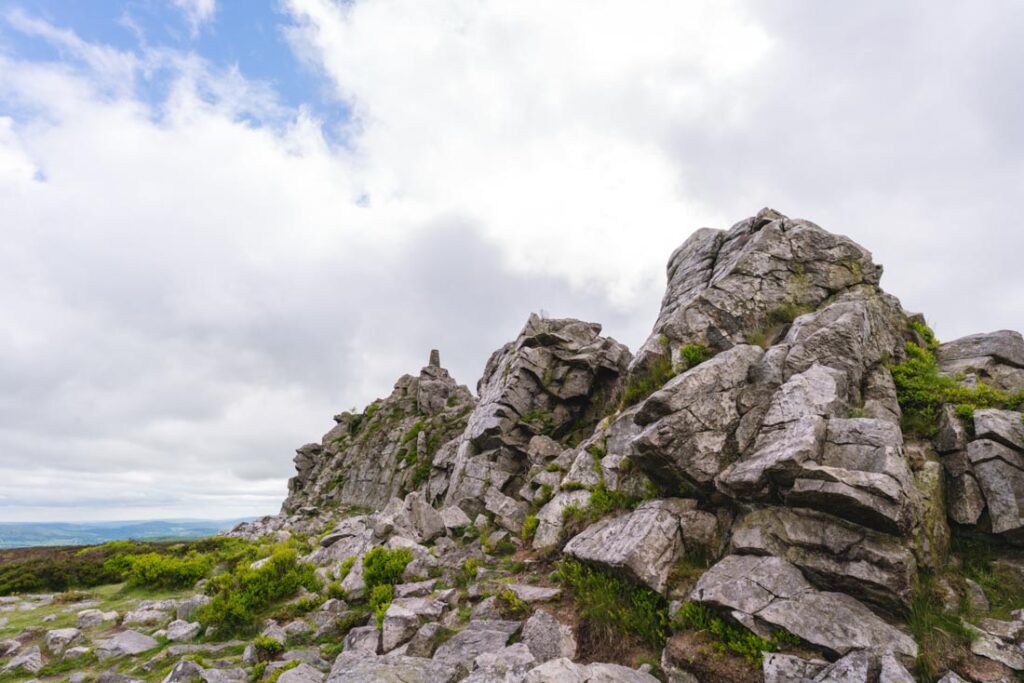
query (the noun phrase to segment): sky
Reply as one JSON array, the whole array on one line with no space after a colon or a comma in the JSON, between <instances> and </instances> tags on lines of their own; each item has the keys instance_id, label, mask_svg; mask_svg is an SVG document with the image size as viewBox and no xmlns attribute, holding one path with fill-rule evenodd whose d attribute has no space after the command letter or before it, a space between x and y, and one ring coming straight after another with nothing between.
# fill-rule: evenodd
<instances>
[{"instance_id":1,"label":"sky","mask_svg":"<svg viewBox=\"0 0 1024 683\"><path fill-rule=\"evenodd\" d=\"M602 322L606 333L636 349L657 316L669 253L699 227L725 228L767 205L856 239L887 269L882 284L911 311L923 311L941 339L1024 325L1024 235L1017 206L1024 191L1024 4L1014 0L823 3L814 1L542 0L0 0L0 521L228 517L274 513L285 495L294 449L329 430L333 415L388 394L399 375L418 372L433 347L458 380L473 388L490 353L517 334L531 311Z\"/></svg>"}]
</instances>

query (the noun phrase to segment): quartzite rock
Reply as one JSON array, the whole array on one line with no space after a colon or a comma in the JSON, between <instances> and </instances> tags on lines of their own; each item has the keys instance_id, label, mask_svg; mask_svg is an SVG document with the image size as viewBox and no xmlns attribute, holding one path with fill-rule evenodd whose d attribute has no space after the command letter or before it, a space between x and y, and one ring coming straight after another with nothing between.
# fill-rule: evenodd
<instances>
[{"instance_id":1,"label":"quartzite rock","mask_svg":"<svg viewBox=\"0 0 1024 683\"><path fill-rule=\"evenodd\" d=\"M917 645L912 638L884 621L855 599L843 593L820 591L814 588L795 566L778 557L729 555L702 575L690 598L717 607L737 611L750 624L762 623L787 630L812 644L839 655L866 648L890 648L900 655L916 657Z\"/></svg>"},{"instance_id":2,"label":"quartzite rock","mask_svg":"<svg viewBox=\"0 0 1024 683\"><path fill-rule=\"evenodd\" d=\"M665 592L670 571L683 552L678 515L660 506L660 500L643 505L634 511L618 517L600 521L589 527L572 539L564 548L564 553L586 562L602 565L614 571L623 572L659 592Z\"/></svg>"}]
</instances>

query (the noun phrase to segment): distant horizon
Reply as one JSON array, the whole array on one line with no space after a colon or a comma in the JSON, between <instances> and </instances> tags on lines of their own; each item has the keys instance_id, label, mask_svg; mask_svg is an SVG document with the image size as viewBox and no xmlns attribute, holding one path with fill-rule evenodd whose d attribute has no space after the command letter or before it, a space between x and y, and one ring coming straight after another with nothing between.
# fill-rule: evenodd
<instances>
[{"instance_id":1,"label":"distant horizon","mask_svg":"<svg viewBox=\"0 0 1024 683\"><path fill-rule=\"evenodd\" d=\"M75 521L58 519L50 520L0 521L0 526L41 525L71 525L90 526L108 524L139 524L159 522L179 523L249 521L267 515L243 515L241 516L215 517L165 517L143 518L82 520Z\"/></svg>"}]
</instances>

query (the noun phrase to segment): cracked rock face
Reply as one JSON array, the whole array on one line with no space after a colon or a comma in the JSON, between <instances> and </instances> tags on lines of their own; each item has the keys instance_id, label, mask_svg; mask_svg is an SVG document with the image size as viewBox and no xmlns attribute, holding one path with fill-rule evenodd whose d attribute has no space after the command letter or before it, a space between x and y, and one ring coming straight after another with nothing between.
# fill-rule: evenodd
<instances>
[{"instance_id":1,"label":"cracked rock face","mask_svg":"<svg viewBox=\"0 0 1024 683\"><path fill-rule=\"evenodd\" d=\"M966 376L969 382L982 381L991 386L1007 391L1019 391L1024 389L1024 338L1019 332L1004 330L995 332L971 335L940 345L936 352L940 367L945 373L955 376Z\"/></svg>"},{"instance_id":2,"label":"cracked rock face","mask_svg":"<svg viewBox=\"0 0 1024 683\"><path fill-rule=\"evenodd\" d=\"M738 613L746 623L786 629L806 641L839 656L858 649L889 648L901 655L912 658L917 656L917 645L910 636L887 623L857 600L843 593L818 590L811 585L796 566L778 557L729 555L700 577L691 596L694 600Z\"/></svg>"},{"instance_id":3,"label":"cracked rock face","mask_svg":"<svg viewBox=\"0 0 1024 683\"><path fill-rule=\"evenodd\" d=\"M493 354L478 385L479 403L468 419L468 424L451 465L451 475L445 503L459 506L472 515L493 507L501 507L502 525L517 533L526 513L524 505L517 504L513 496L522 489L537 453L535 437L542 436L558 441L576 433L586 437L598 420L612 411L621 391L621 378L631 358L628 348L612 339L600 336L600 325L568 319L544 319L533 315L517 339Z\"/></svg>"},{"instance_id":4,"label":"cracked rock face","mask_svg":"<svg viewBox=\"0 0 1024 683\"><path fill-rule=\"evenodd\" d=\"M601 521L589 527L569 541L563 550L565 554L627 574L658 592L664 592L672 568L681 555L683 550L679 516L660 501L655 501L643 505L633 512L611 519Z\"/></svg>"},{"instance_id":5,"label":"cracked rock face","mask_svg":"<svg viewBox=\"0 0 1024 683\"><path fill-rule=\"evenodd\" d=\"M747 335L756 331L763 335L773 335L780 320L788 310L817 309L827 298L859 284L877 285L882 269L873 263L869 252L847 238L829 233L808 221L790 219L770 209L766 209L726 230L699 229L671 256L668 266L668 284L660 312L651 335L635 356L633 368L647 367L652 358L666 353L675 354L685 344L702 344L716 351L747 342Z\"/></svg>"},{"instance_id":6,"label":"cracked rock face","mask_svg":"<svg viewBox=\"0 0 1024 683\"><path fill-rule=\"evenodd\" d=\"M817 511L777 507L755 511L738 521L733 529L732 541L735 552L744 554L775 555L795 565L819 588L837 589L893 612L901 612L908 607L916 584L917 564L913 554L899 538L873 531Z\"/></svg>"}]
</instances>

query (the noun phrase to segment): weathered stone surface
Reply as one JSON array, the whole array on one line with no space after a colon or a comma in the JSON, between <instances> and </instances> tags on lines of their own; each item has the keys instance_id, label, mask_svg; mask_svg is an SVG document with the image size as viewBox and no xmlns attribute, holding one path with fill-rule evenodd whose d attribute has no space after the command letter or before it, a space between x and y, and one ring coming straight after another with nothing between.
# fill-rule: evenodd
<instances>
[{"instance_id":1,"label":"weathered stone surface","mask_svg":"<svg viewBox=\"0 0 1024 683\"><path fill-rule=\"evenodd\" d=\"M522 641L529 649L539 664L553 659L562 658L575 659L577 652L577 643L573 630L570 626L559 621L545 609L538 609L525 621L522 632Z\"/></svg>"},{"instance_id":2,"label":"weathered stone surface","mask_svg":"<svg viewBox=\"0 0 1024 683\"><path fill-rule=\"evenodd\" d=\"M327 683L408 683L455 683L459 678L459 672L457 668L437 660L406 656L371 656L361 652L356 653L342 652L335 661Z\"/></svg>"},{"instance_id":3,"label":"weathered stone surface","mask_svg":"<svg viewBox=\"0 0 1024 683\"><path fill-rule=\"evenodd\" d=\"M406 651L406 655L412 657L423 657L428 658L432 656L442 632L443 628L438 622L428 622L420 627L409 642Z\"/></svg>"},{"instance_id":4,"label":"weathered stone surface","mask_svg":"<svg viewBox=\"0 0 1024 683\"><path fill-rule=\"evenodd\" d=\"M543 663L529 672L525 679L525 683L656 683L657 679L647 673L615 664L595 663L587 665L573 663L570 659L560 658Z\"/></svg>"},{"instance_id":5,"label":"weathered stone surface","mask_svg":"<svg viewBox=\"0 0 1024 683\"><path fill-rule=\"evenodd\" d=\"M44 641L47 649L51 654L58 655L62 653L68 646L81 640L82 636L81 631L76 628L63 628L49 631L45 634Z\"/></svg>"},{"instance_id":6,"label":"weathered stone surface","mask_svg":"<svg viewBox=\"0 0 1024 683\"><path fill-rule=\"evenodd\" d=\"M563 526L563 514L565 509L570 506L585 507L589 502L591 494L589 491L573 491L571 492L560 492L541 508L537 515L538 526L533 539L533 545L537 548L544 548L556 545L560 542Z\"/></svg>"},{"instance_id":7,"label":"weathered stone surface","mask_svg":"<svg viewBox=\"0 0 1024 683\"><path fill-rule=\"evenodd\" d=\"M180 602L176 610L177 619L187 621L192 621L198 610L207 604L211 601L210 597L202 594L198 594L185 599Z\"/></svg>"},{"instance_id":8,"label":"weathered stone surface","mask_svg":"<svg viewBox=\"0 0 1024 683\"><path fill-rule=\"evenodd\" d=\"M933 458L921 463L913 475L917 494L917 523L913 530L914 550L921 565L937 570L944 566L947 560L951 539L951 533L947 519L944 471L942 465Z\"/></svg>"},{"instance_id":9,"label":"weathered stone surface","mask_svg":"<svg viewBox=\"0 0 1024 683\"><path fill-rule=\"evenodd\" d=\"M1024 526L1024 515L1021 508L1024 503L1024 455L998 442L986 439L978 439L968 445L967 456L985 499L992 522L992 530L996 533L1015 531Z\"/></svg>"},{"instance_id":10,"label":"weathered stone surface","mask_svg":"<svg viewBox=\"0 0 1024 683\"><path fill-rule=\"evenodd\" d=\"M423 464L432 462L442 447L432 453L428 443L442 446L456 437L465 429L467 414L476 403L468 389L457 384L443 368L427 364L417 376L405 375L397 381L391 395L370 405L362 414L344 413L335 417L336 424L318 443L308 444L298 449L295 459L296 475L289 482L289 494L282 508L282 513L295 513L304 507L339 504L379 509L404 490L412 490L416 470Z\"/></svg>"},{"instance_id":11,"label":"weathered stone surface","mask_svg":"<svg viewBox=\"0 0 1024 683\"><path fill-rule=\"evenodd\" d=\"M172 641L187 641L195 639L198 635L201 629L201 625L196 622L189 622L182 620L174 620L167 627L167 638Z\"/></svg>"},{"instance_id":12,"label":"weathered stone surface","mask_svg":"<svg viewBox=\"0 0 1024 683\"><path fill-rule=\"evenodd\" d=\"M36 645L32 645L19 653L3 666L2 672L16 672L20 671L28 673L37 673L42 669L43 663L41 649Z\"/></svg>"},{"instance_id":13,"label":"weathered stone surface","mask_svg":"<svg viewBox=\"0 0 1024 683\"><path fill-rule=\"evenodd\" d=\"M647 367L654 358L667 353L674 357L682 345L698 343L719 350L743 343L750 334L758 332L770 343L782 327L780 311L796 308L815 308L831 295L858 284L877 285L882 269L873 264L870 253L847 238L831 234L808 221L790 219L770 209L764 209L755 216L740 222L727 231L704 229L696 231L670 258L668 268L668 286L652 334L637 353L633 368Z\"/></svg>"},{"instance_id":14,"label":"weathered stone surface","mask_svg":"<svg viewBox=\"0 0 1024 683\"><path fill-rule=\"evenodd\" d=\"M535 658L527 647L522 642L502 648L495 652L487 652L477 657L474 663L476 669L462 683L512 683L521 682L529 671L537 663Z\"/></svg>"},{"instance_id":15,"label":"weathered stone surface","mask_svg":"<svg viewBox=\"0 0 1024 683\"><path fill-rule=\"evenodd\" d=\"M195 662L190 660L182 660L177 662L161 683L192 683L200 680L200 676L203 670L201 666Z\"/></svg>"},{"instance_id":16,"label":"weathered stone surface","mask_svg":"<svg viewBox=\"0 0 1024 683\"><path fill-rule=\"evenodd\" d=\"M277 680L280 683L322 683L325 678L325 674L306 663L302 663L296 667L281 674Z\"/></svg>"},{"instance_id":17,"label":"weathered stone surface","mask_svg":"<svg viewBox=\"0 0 1024 683\"><path fill-rule=\"evenodd\" d=\"M469 672L475 659L483 653L496 651L506 646L513 635L519 631L521 624L515 621L489 620L474 620L465 628L439 647L433 657L434 661L450 665Z\"/></svg>"},{"instance_id":18,"label":"weathered stone surface","mask_svg":"<svg viewBox=\"0 0 1024 683\"><path fill-rule=\"evenodd\" d=\"M805 683L812 680L821 670L828 666L828 662L821 660L806 660L797 656L778 653L764 653L762 664L762 671L765 683Z\"/></svg>"},{"instance_id":19,"label":"weathered stone surface","mask_svg":"<svg viewBox=\"0 0 1024 683\"><path fill-rule=\"evenodd\" d=\"M794 565L776 557L730 555L708 570L699 580L690 597L694 600L747 615L752 623L760 622L786 629L808 642L840 655L859 649L885 647L905 656L916 657L918 647L911 637L888 624L855 599L843 593L820 591L814 588Z\"/></svg>"},{"instance_id":20,"label":"weathered stone surface","mask_svg":"<svg viewBox=\"0 0 1024 683\"><path fill-rule=\"evenodd\" d=\"M496 520L504 527L514 533L519 533L530 507L524 502L516 500L503 494L496 488L492 486L487 491L484 497L484 503L485 509L495 515Z\"/></svg>"},{"instance_id":21,"label":"weathered stone surface","mask_svg":"<svg viewBox=\"0 0 1024 683\"><path fill-rule=\"evenodd\" d=\"M913 553L898 538L870 530L820 512L803 509L767 508L749 514L735 524L732 540L735 552L776 555L799 567L818 588L842 591L890 610L900 611L909 605L915 585L917 566Z\"/></svg>"},{"instance_id":22,"label":"weathered stone surface","mask_svg":"<svg viewBox=\"0 0 1024 683\"><path fill-rule=\"evenodd\" d=\"M462 529L471 525L471 521L467 515L459 508L455 506L446 506L439 511L444 525L448 530L455 530Z\"/></svg>"},{"instance_id":23,"label":"weathered stone surface","mask_svg":"<svg viewBox=\"0 0 1024 683\"><path fill-rule=\"evenodd\" d=\"M959 360L991 357L1001 362L1018 367L1024 368L1024 337L1018 332L1007 330L1002 330L994 332L970 335L940 345L935 354L941 363Z\"/></svg>"},{"instance_id":24,"label":"weathered stone surface","mask_svg":"<svg viewBox=\"0 0 1024 683\"><path fill-rule=\"evenodd\" d=\"M521 601L528 604L551 601L560 597L562 593L561 589L557 588L524 584L508 584L507 588L513 592Z\"/></svg>"},{"instance_id":25,"label":"weathered stone surface","mask_svg":"<svg viewBox=\"0 0 1024 683\"><path fill-rule=\"evenodd\" d=\"M949 518L960 525L973 525L977 523L985 508L985 499L965 450L948 453L941 459L946 475L946 511Z\"/></svg>"},{"instance_id":26,"label":"weathered stone surface","mask_svg":"<svg viewBox=\"0 0 1024 683\"><path fill-rule=\"evenodd\" d=\"M410 522L418 533L419 541L425 543L431 541L445 533L446 527L444 520L439 512L432 507L426 500L425 495L420 491L415 491L408 494L405 499L405 506Z\"/></svg>"},{"instance_id":27,"label":"weathered stone surface","mask_svg":"<svg viewBox=\"0 0 1024 683\"><path fill-rule=\"evenodd\" d=\"M1024 414L1015 411L992 409L979 409L974 411L974 423L975 439L990 439L1020 451L1024 451Z\"/></svg>"},{"instance_id":28,"label":"weathered stone surface","mask_svg":"<svg viewBox=\"0 0 1024 683\"><path fill-rule=\"evenodd\" d=\"M389 652L410 639L417 631L420 625L419 618L415 612L402 606L392 603L387 610L383 620L381 634L382 649L384 653Z\"/></svg>"},{"instance_id":29,"label":"weathered stone surface","mask_svg":"<svg viewBox=\"0 0 1024 683\"><path fill-rule=\"evenodd\" d=\"M381 632L374 626L364 626L351 629L344 639L343 648L343 652L348 652L359 653L369 655L376 655L380 653L381 649Z\"/></svg>"},{"instance_id":30,"label":"weathered stone surface","mask_svg":"<svg viewBox=\"0 0 1024 683\"><path fill-rule=\"evenodd\" d=\"M531 441L541 433L555 439L587 429L610 412L619 394L622 375L631 357L627 348L612 339L600 336L600 326L571 319L544 319L533 315L514 342L507 344L492 355L478 384L479 403L471 414L452 468L451 480L445 504L457 504L472 515L482 510L482 496L491 487L507 495L520 487L504 490L509 477L524 475L531 465Z\"/></svg>"},{"instance_id":31,"label":"weathered stone surface","mask_svg":"<svg viewBox=\"0 0 1024 683\"><path fill-rule=\"evenodd\" d=\"M127 655L139 654L153 648L157 647L158 643L154 638L132 630L125 630L106 639L97 642L95 651L100 660Z\"/></svg>"},{"instance_id":32,"label":"weathered stone surface","mask_svg":"<svg viewBox=\"0 0 1024 683\"><path fill-rule=\"evenodd\" d=\"M614 571L624 572L660 593L665 591L670 572L683 551L677 515L655 504L647 503L630 513L613 518L600 521L584 530L565 546L564 553L584 561L602 565Z\"/></svg>"},{"instance_id":33,"label":"weathered stone surface","mask_svg":"<svg viewBox=\"0 0 1024 683\"><path fill-rule=\"evenodd\" d=\"M666 385L643 402L633 418L644 430L632 443L637 464L651 476L661 481L684 482L710 490L715 476L736 458L742 446L737 443L735 434L744 416L756 402L748 399L762 387L751 383L752 374L764 355L763 350L755 346L741 345L724 352L670 380Z\"/></svg>"}]
</instances>

